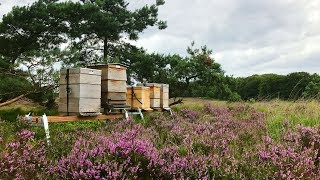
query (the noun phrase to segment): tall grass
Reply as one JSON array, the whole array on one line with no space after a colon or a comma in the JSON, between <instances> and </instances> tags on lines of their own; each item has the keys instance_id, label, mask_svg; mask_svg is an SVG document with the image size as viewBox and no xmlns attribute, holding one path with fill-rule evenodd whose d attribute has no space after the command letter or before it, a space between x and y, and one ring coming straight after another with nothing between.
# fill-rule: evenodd
<instances>
[{"instance_id":1,"label":"tall grass","mask_svg":"<svg viewBox=\"0 0 320 180\"><path fill-rule=\"evenodd\" d=\"M227 107L231 108L237 106L242 105L254 108L255 109L266 114L266 119L268 132L270 136L277 139L279 135L283 129L283 124L285 121L288 122L294 126L301 125L311 127L320 126L320 102L316 100L308 100L290 101L274 100L268 101L246 102L237 102L233 103L222 101L204 99L184 98L184 103L176 106L173 109L177 111L187 108L195 110L199 110L203 108L203 105L207 103L211 103L217 106Z\"/></svg>"}]
</instances>

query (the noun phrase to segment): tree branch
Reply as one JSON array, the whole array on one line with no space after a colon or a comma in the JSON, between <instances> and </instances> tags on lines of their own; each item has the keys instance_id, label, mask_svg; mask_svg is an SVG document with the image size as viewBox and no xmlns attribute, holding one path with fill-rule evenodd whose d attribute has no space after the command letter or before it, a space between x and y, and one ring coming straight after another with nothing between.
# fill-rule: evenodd
<instances>
[{"instance_id":1,"label":"tree branch","mask_svg":"<svg viewBox=\"0 0 320 180\"><path fill-rule=\"evenodd\" d=\"M0 107L6 106L11 104L28 95L32 93L26 93L28 94L23 94L19 96L5 102L1 103L0 102Z\"/></svg>"},{"instance_id":2,"label":"tree branch","mask_svg":"<svg viewBox=\"0 0 320 180\"><path fill-rule=\"evenodd\" d=\"M170 103L169 106L172 106L178 104L182 104L183 103L183 99L181 98L180 98L177 100L174 99L174 102Z\"/></svg>"},{"instance_id":3,"label":"tree branch","mask_svg":"<svg viewBox=\"0 0 320 180\"><path fill-rule=\"evenodd\" d=\"M21 99L22 98L27 96L31 94L38 93L51 89L55 88L57 86L48 86L48 87L41 90L29 92L18 96L5 102L1 103L0 102L0 107L3 107L11 104Z\"/></svg>"}]
</instances>

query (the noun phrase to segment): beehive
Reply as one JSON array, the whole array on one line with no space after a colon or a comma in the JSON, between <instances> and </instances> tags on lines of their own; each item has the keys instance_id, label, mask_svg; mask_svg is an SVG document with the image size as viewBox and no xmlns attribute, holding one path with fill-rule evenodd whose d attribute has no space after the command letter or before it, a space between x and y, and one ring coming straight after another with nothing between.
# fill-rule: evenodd
<instances>
[{"instance_id":1,"label":"beehive","mask_svg":"<svg viewBox=\"0 0 320 180\"><path fill-rule=\"evenodd\" d=\"M101 80L101 104L104 108L107 104L112 105L125 105L126 103L126 90L127 92L126 85L127 77L126 72L127 68L119 64L110 64L106 65L103 65L93 66L90 68L98 69L102 71Z\"/></svg>"},{"instance_id":2,"label":"beehive","mask_svg":"<svg viewBox=\"0 0 320 180\"><path fill-rule=\"evenodd\" d=\"M156 108L160 107L160 108L164 109L168 109L169 107L169 85L167 84L152 83L148 83L144 85L146 86L149 87L159 87L160 89L160 91L158 91L158 88L154 88L154 90L149 90L154 93L156 94L152 95L154 96L150 95L151 101L151 107ZM143 84L139 83L138 86L144 86ZM157 98L158 96L159 98L159 99ZM159 93L159 97L158 95Z\"/></svg>"},{"instance_id":3,"label":"beehive","mask_svg":"<svg viewBox=\"0 0 320 180\"><path fill-rule=\"evenodd\" d=\"M151 83L147 84L145 86L150 88L150 107L156 109L156 108L160 108L160 104L161 88L161 84ZM143 84L138 84L138 86L143 86Z\"/></svg>"},{"instance_id":4,"label":"beehive","mask_svg":"<svg viewBox=\"0 0 320 180\"><path fill-rule=\"evenodd\" d=\"M148 87L127 87L127 91L126 95L127 99L127 105L131 107L131 109L135 110L139 108L147 111L152 110L150 107L150 88Z\"/></svg>"},{"instance_id":5,"label":"beehive","mask_svg":"<svg viewBox=\"0 0 320 180\"><path fill-rule=\"evenodd\" d=\"M170 108L169 107L169 85L167 84L161 84L160 102L160 107L164 109Z\"/></svg>"},{"instance_id":6,"label":"beehive","mask_svg":"<svg viewBox=\"0 0 320 180\"><path fill-rule=\"evenodd\" d=\"M90 113L96 114L100 113L101 89L101 71L99 70L84 68L73 68L68 70L63 68L60 72L59 91L59 106L58 110L61 115L82 115ZM69 80L67 80L67 74L69 74ZM67 93L67 87L69 87L69 93ZM69 71L69 73L66 72Z\"/></svg>"}]
</instances>

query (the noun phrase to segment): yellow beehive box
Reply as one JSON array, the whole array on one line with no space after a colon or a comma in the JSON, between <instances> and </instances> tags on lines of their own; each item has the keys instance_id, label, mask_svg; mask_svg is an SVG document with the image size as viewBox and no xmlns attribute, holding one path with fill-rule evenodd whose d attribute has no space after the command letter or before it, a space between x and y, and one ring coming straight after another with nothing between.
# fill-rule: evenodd
<instances>
[{"instance_id":1,"label":"yellow beehive box","mask_svg":"<svg viewBox=\"0 0 320 180\"><path fill-rule=\"evenodd\" d=\"M161 87L157 86L147 86L150 87L150 98L155 99L160 99Z\"/></svg>"},{"instance_id":2,"label":"yellow beehive box","mask_svg":"<svg viewBox=\"0 0 320 180\"><path fill-rule=\"evenodd\" d=\"M127 87L127 94L126 92L127 100L127 105L129 106L134 110L139 108L147 111L152 110L150 107L150 88L148 87Z\"/></svg>"}]
</instances>

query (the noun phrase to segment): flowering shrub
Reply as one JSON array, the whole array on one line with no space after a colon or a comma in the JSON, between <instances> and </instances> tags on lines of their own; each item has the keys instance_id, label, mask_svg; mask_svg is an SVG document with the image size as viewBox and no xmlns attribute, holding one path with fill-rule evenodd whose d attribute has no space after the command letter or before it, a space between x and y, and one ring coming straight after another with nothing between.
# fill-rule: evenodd
<instances>
[{"instance_id":1,"label":"flowering shrub","mask_svg":"<svg viewBox=\"0 0 320 180\"><path fill-rule=\"evenodd\" d=\"M259 161L264 167L269 169L270 177L274 177L278 179L300 179L302 178L313 179L319 175L319 168L317 167L317 163L319 160L318 154L318 150L313 149L312 147L308 148L301 148L302 144L298 143L290 145L291 144L282 144L273 142L270 137L266 137L264 140L265 145L261 147L259 151L259 155L260 161Z\"/></svg>"},{"instance_id":2,"label":"flowering shrub","mask_svg":"<svg viewBox=\"0 0 320 180\"><path fill-rule=\"evenodd\" d=\"M34 132L24 130L17 133L17 140L6 145L3 153L0 153L0 179L20 178L25 179L36 178L63 179L274 179L317 179L320 175L319 153L320 145L320 129L300 126L296 127L289 126L288 122L284 122L284 129L279 139L275 141L268 134L266 128L265 115L247 106L217 107L207 103L202 111L197 111L185 109L170 116L163 114L154 114L149 118L147 123L140 124L132 120L114 121L110 122L103 128L93 131L83 130L70 133L58 133L55 137L64 145L69 143L69 147L49 147L49 152L54 154L46 157L44 144L33 139ZM0 142L7 142L0 138ZM60 146L56 142L54 146Z\"/></svg>"},{"instance_id":3,"label":"flowering shrub","mask_svg":"<svg viewBox=\"0 0 320 180\"><path fill-rule=\"evenodd\" d=\"M182 116L191 120L197 120L195 119L199 118L200 114L199 112L189 109L182 109L181 112Z\"/></svg>"},{"instance_id":4,"label":"flowering shrub","mask_svg":"<svg viewBox=\"0 0 320 180\"><path fill-rule=\"evenodd\" d=\"M158 152L150 141L137 138L137 130L127 129L125 131L120 133L116 132L107 137L99 134L92 133L91 139L80 139L76 142L70 155L59 160L56 166L52 167L51 173L59 178L82 179L98 179L102 178L112 179L127 178L150 177L157 176L157 166L164 163L158 159Z\"/></svg>"},{"instance_id":5,"label":"flowering shrub","mask_svg":"<svg viewBox=\"0 0 320 180\"><path fill-rule=\"evenodd\" d=\"M33 140L34 134L33 132L27 130L23 130L17 133L17 141L12 142L6 145L4 151L0 155L0 179L30 179L39 178L43 175L46 170L47 165L47 161L45 153L45 147L43 142L41 142L34 144Z\"/></svg>"}]
</instances>

